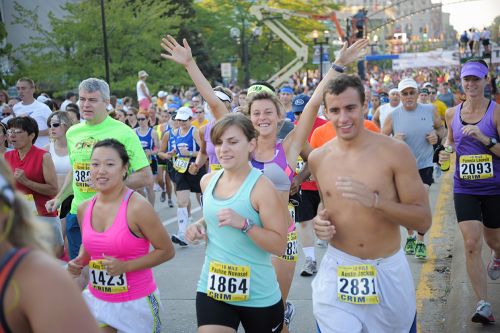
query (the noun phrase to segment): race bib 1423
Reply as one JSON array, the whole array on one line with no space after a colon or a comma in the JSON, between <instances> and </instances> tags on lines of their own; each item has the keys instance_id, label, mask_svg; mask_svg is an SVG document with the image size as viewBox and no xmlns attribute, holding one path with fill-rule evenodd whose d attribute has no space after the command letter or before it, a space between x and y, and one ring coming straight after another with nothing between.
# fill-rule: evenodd
<instances>
[{"instance_id":1,"label":"race bib 1423","mask_svg":"<svg viewBox=\"0 0 500 333\"><path fill-rule=\"evenodd\" d=\"M89 263L89 281L92 286L96 290L110 294L115 294L129 291L127 283L126 275L127 274L123 273L117 276L113 276L109 275L102 262L102 260L91 260Z\"/></svg>"}]
</instances>

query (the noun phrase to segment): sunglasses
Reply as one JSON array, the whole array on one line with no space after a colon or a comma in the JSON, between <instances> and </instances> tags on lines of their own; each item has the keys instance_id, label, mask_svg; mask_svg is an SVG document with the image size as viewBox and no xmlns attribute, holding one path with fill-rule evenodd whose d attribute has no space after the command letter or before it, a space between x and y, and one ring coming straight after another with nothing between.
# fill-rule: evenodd
<instances>
[{"instance_id":1,"label":"sunglasses","mask_svg":"<svg viewBox=\"0 0 500 333\"><path fill-rule=\"evenodd\" d=\"M189 119L183 120L177 119L178 121L183 122L184 122L184 123L189 121Z\"/></svg>"},{"instance_id":2,"label":"sunglasses","mask_svg":"<svg viewBox=\"0 0 500 333\"><path fill-rule=\"evenodd\" d=\"M52 128L57 128L62 124L58 123L53 123L49 126Z\"/></svg>"},{"instance_id":3,"label":"sunglasses","mask_svg":"<svg viewBox=\"0 0 500 333\"><path fill-rule=\"evenodd\" d=\"M146 120L146 118L137 118L138 121L142 121Z\"/></svg>"},{"instance_id":4,"label":"sunglasses","mask_svg":"<svg viewBox=\"0 0 500 333\"><path fill-rule=\"evenodd\" d=\"M199 114L204 114L204 112L202 111L198 112L198 111L194 113Z\"/></svg>"},{"instance_id":5,"label":"sunglasses","mask_svg":"<svg viewBox=\"0 0 500 333\"><path fill-rule=\"evenodd\" d=\"M134 116L134 114L127 114L127 116Z\"/></svg>"},{"instance_id":6,"label":"sunglasses","mask_svg":"<svg viewBox=\"0 0 500 333\"><path fill-rule=\"evenodd\" d=\"M410 91L412 92L404 92L400 94L403 96L412 96L416 95L416 92L414 91Z\"/></svg>"},{"instance_id":7,"label":"sunglasses","mask_svg":"<svg viewBox=\"0 0 500 333\"><path fill-rule=\"evenodd\" d=\"M9 116L12 114L10 113L2 113L2 116L5 117Z\"/></svg>"}]
</instances>

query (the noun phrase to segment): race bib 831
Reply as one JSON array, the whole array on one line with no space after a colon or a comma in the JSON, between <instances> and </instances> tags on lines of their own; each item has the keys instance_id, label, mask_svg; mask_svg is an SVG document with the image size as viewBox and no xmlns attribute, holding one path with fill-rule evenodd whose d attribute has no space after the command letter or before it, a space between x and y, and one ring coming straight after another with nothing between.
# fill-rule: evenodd
<instances>
[{"instance_id":1,"label":"race bib 831","mask_svg":"<svg viewBox=\"0 0 500 333\"><path fill-rule=\"evenodd\" d=\"M339 301L356 304L379 304L379 298L377 292L377 288L376 271L375 267L369 264L362 264L364 265L342 266L337 266L337 293Z\"/></svg>"}]
</instances>

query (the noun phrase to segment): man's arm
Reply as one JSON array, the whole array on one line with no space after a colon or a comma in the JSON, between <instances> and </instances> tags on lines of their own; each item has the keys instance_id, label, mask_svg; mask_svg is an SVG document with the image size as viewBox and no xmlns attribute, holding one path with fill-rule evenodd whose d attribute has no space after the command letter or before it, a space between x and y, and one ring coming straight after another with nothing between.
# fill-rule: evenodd
<instances>
[{"instance_id":1,"label":"man's arm","mask_svg":"<svg viewBox=\"0 0 500 333\"><path fill-rule=\"evenodd\" d=\"M151 167L147 166L134 172L127 177L126 181L126 185L130 188L134 190L149 186L152 186L154 181L152 172Z\"/></svg>"},{"instance_id":2,"label":"man's arm","mask_svg":"<svg viewBox=\"0 0 500 333\"><path fill-rule=\"evenodd\" d=\"M382 129L382 133L388 136L392 135L393 133L392 114L391 112L385 119L384 123L381 128Z\"/></svg>"},{"instance_id":3,"label":"man's arm","mask_svg":"<svg viewBox=\"0 0 500 333\"><path fill-rule=\"evenodd\" d=\"M382 125L380 122L380 107L378 107L373 115L372 120L377 126L377 127L382 128L383 123Z\"/></svg>"},{"instance_id":4,"label":"man's arm","mask_svg":"<svg viewBox=\"0 0 500 333\"><path fill-rule=\"evenodd\" d=\"M388 219L409 229L416 230L423 234L430 228L432 221L432 216L427 192L420 179L416 165L415 159L410 150L405 144L399 143L395 143L391 153L393 157L397 157L393 164L394 178L399 202L381 197L376 193L374 193L374 208L384 214Z\"/></svg>"},{"instance_id":5,"label":"man's arm","mask_svg":"<svg viewBox=\"0 0 500 333\"><path fill-rule=\"evenodd\" d=\"M444 126L443 125L442 119L436 107L434 107L433 114L433 125L435 130L438 137L439 142L441 142L446 136L446 130Z\"/></svg>"}]
</instances>

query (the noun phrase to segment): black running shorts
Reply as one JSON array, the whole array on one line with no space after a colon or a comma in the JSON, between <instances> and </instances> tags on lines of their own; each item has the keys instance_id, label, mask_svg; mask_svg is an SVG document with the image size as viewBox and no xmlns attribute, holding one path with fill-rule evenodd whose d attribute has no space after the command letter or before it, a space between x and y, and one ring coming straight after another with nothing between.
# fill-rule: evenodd
<instances>
[{"instance_id":1,"label":"black running shorts","mask_svg":"<svg viewBox=\"0 0 500 333\"><path fill-rule=\"evenodd\" d=\"M434 182L433 177L433 167L427 167L418 170L421 178L424 184L431 186L433 183Z\"/></svg>"},{"instance_id":2,"label":"black running shorts","mask_svg":"<svg viewBox=\"0 0 500 333\"><path fill-rule=\"evenodd\" d=\"M455 193L454 198L455 209L458 223L471 220L481 221L483 223L484 227L494 229L500 228L500 195L475 195Z\"/></svg>"},{"instance_id":3,"label":"black running shorts","mask_svg":"<svg viewBox=\"0 0 500 333\"><path fill-rule=\"evenodd\" d=\"M317 210L321 199L318 191L308 190L301 190L301 199L298 206L296 208L296 222L300 223L301 222L305 222L313 219L317 214Z\"/></svg>"},{"instance_id":4,"label":"black running shorts","mask_svg":"<svg viewBox=\"0 0 500 333\"><path fill-rule=\"evenodd\" d=\"M202 177L206 172L205 166L201 167L196 175L191 175L187 170L183 173L175 172L174 178L173 180L176 185L176 191L188 190L195 193L201 193L200 181Z\"/></svg>"},{"instance_id":5,"label":"black running shorts","mask_svg":"<svg viewBox=\"0 0 500 333\"><path fill-rule=\"evenodd\" d=\"M197 292L196 301L196 308L198 327L209 325L218 325L232 328L237 331L240 321L246 333L272 333L281 332L283 326L284 314L284 308L282 300L272 306L260 308L258 307L251 307L239 306L216 300L207 296L205 293Z\"/></svg>"}]
</instances>

